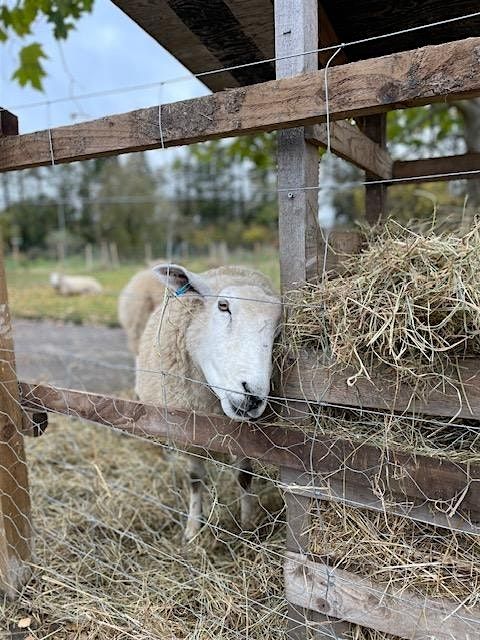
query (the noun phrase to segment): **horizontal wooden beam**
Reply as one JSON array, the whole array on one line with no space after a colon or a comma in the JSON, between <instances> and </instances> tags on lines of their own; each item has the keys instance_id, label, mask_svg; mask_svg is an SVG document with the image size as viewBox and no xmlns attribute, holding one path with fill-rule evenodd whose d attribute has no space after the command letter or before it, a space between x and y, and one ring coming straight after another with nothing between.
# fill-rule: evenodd
<instances>
[{"instance_id":1,"label":"horizontal wooden beam","mask_svg":"<svg viewBox=\"0 0 480 640\"><path fill-rule=\"evenodd\" d=\"M378 494L378 486L363 486L347 482L343 479L326 477L310 472L301 472L289 469L283 469L282 480L287 486L283 489L286 493L315 500L322 500L341 503L350 506L406 517L412 520L435 526L467 533L480 534L480 513L469 512L467 516L463 515L461 505L457 513L451 515L444 509L433 508L429 502L419 498L406 500L403 495L385 497Z\"/></svg>"},{"instance_id":2,"label":"horizontal wooden beam","mask_svg":"<svg viewBox=\"0 0 480 640\"><path fill-rule=\"evenodd\" d=\"M160 118L158 106L55 129L0 139L0 171L51 164L50 135L55 163L67 162L114 154L190 144L212 139L313 124L325 121L326 109L323 71L316 71L288 78L228 90L196 99L162 105ZM329 109L332 120L338 120L440 101L475 97L480 95L480 76L478 69L480 38L468 39L409 51L333 67L328 70Z\"/></svg>"},{"instance_id":3,"label":"horizontal wooden beam","mask_svg":"<svg viewBox=\"0 0 480 640\"><path fill-rule=\"evenodd\" d=\"M176 410L97 394L42 385L20 383L22 405L28 410L53 412L76 417L138 435L152 435L175 442L179 446L245 456L278 466L327 474L331 477L363 486L384 486L386 490L407 499L423 499L439 509L446 509L461 498L461 508L465 511L480 512L480 495L476 484L480 479L480 465L464 465L418 455L411 455L390 451L386 453L375 447L339 438L317 438L298 427L291 428L267 423L239 423L220 416L202 416L189 411Z\"/></svg>"},{"instance_id":4,"label":"horizontal wooden beam","mask_svg":"<svg viewBox=\"0 0 480 640\"><path fill-rule=\"evenodd\" d=\"M423 182L444 181L456 179L480 179L480 157L480 153L471 153L435 158L430 158L407 161L395 161L393 165L392 174L393 179L402 179L402 184L412 182ZM445 174L455 173L457 175L451 176ZM478 173L468 173L477 171Z\"/></svg>"},{"instance_id":5,"label":"horizontal wooden beam","mask_svg":"<svg viewBox=\"0 0 480 640\"><path fill-rule=\"evenodd\" d=\"M323 364L315 354L303 354L288 370L284 381L286 397L296 398L315 403L380 410L390 413L406 413L416 415L438 416L447 418L480 419L480 361L476 359L467 359L459 361L458 370L461 380L457 386L462 390L458 393L451 386L441 387L424 393L421 398L415 396L414 390L406 384L394 385L391 372L382 370L372 375L370 380L360 376L352 385L351 380L355 374L354 369L339 369Z\"/></svg>"},{"instance_id":6,"label":"horizontal wooden beam","mask_svg":"<svg viewBox=\"0 0 480 640\"><path fill-rule=\"evenodd\" d=\"M391 634L409 640L424 640L429 637L438 640L469 640L480 637L480 613L444 599L435 599L421 596L417 593L394 589L344 570L330 567L322 563L313 561L305 555L288 551L284 566L286 599L293 604L381 632Z\"/></svg>"},{"instance_id":7,"label":"horizontal wooden beam","mask_svg":"<svg viewBox=\"0 0 480 640\"><path fill-rule=\"evenodd\" d=\"M368 171L379 178L388 179L392 178L392 171L393 161L389 153L363 133L355 126L346 121L339 121L330 124L330 137L331 149L335 154L361 168ZM327 129L326 124L307 126L305 133L306 139L313 144L326 148L328 143Z\"/></svg>"}]
</instances>

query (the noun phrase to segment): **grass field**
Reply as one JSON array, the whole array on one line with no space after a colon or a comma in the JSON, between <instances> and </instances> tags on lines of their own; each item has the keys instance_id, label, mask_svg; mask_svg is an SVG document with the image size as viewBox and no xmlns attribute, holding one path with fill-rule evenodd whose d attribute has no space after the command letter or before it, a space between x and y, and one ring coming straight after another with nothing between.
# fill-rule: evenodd
<instances>
[{"instance_id":1,"label":"grass field","mask_svg":"<svg viewBox=\"0 0 480 640\"><path fill-rule=\"evenodd\" d=\"M44 261L33 262L26 266L16 266L10 261L6 260L10 304L14 317L35 319L49 319L82 324L97 324L109 326L117 326L117 304L118 294L134 273L146 267L141 264L127 264L115 269L105 269L97 268L87 272L83 262L71 258L67 263L64 273L90 275L98 279L104 288L104 293L96 296L88 296L62 297L53 290L49 283L49 274L58 268L56 263ZM269 247L259 252L235 254L228 260L232 264L241 264L257 268L271 277L277 287L279 283L279 271L277 253ZM194 271L201 271L215 266L208 257L197 257L182 262L186 267Z\"/></svg>"}]
</instances>

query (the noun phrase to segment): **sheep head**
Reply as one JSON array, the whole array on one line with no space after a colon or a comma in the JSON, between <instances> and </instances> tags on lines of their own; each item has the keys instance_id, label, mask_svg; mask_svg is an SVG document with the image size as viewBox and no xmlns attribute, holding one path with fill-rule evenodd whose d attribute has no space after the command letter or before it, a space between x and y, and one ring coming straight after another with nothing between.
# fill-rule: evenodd
<instances>
[{"instance_id":1,"label":"sheep head","mask_svg":"<svg viewBox=\"0 0 480 640\"><path fill-rule=\"evenodd\" d=\"M281 314L280 300L256 272L246 270L242 276L220 278L211 274L195 274L178 265L156 265L153 270L163 283L179 297L194 297L198 302L186 332L186 347L189 355L197 368L201 370L210 389L219 398L223 412L232 419L240 421L258 418L265 410L270 387L273 342L278 331Z\"/></svg>"}]
</instances>

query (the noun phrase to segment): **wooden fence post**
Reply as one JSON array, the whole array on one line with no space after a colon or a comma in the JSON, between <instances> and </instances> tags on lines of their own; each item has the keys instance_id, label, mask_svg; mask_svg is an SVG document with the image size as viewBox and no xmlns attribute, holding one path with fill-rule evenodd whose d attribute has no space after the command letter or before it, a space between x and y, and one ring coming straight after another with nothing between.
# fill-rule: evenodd
<instances>
[{"instance_id":1,"label":"wooden fence post","mask_svg":"<svg viewBox=\"0 0 480 640\"><path fill-rule=\"evenodd\" d=\"M319 274L326 245L322 242L318 222L318 179L319 157L317 146L307 141L305 127L299 127L278 132L278 154L279 218L279 239L282 294L294 289L300 284L313 278ZM275 52L277 57L304 51L312 51L318 47L318 0L305 0L300 3L295 0L275 0ZM283 78L318 69L318 56L316 52L309 54L285 58L276 62L276 78ZM308 517L306 500L298 502L298 498L286 493L288 541L287 545L296 548L296 535L301 536L301 522ZM305 610L289 603L288 610L288 637L292 640L303 640L310 636L305 623L311 617ZM315 622L320 623L318 637L337 638L336 630L327 617L316 614ZM302 418L304 406L300 405L299 417Z\"/></svg>"},{"instance_id":2,"label":"wooden fence post","mask_svg":"<svg viewBox=\"0 0 480 640\"><path fill-rule=\"evenodd\" d=\"M367 184L365 190L365 211L366 219L369 224L373 225L381 221L386 216L387 198L387 184ZM386 113L362 117L358 119L359 128L374 142L378 144L381 148L386 148ZM378 180L378 176L366 170L365 174L366 182Z\"/></svg>"},{"instance_id":3,"label":"wooden fence post","mask_svg":"<svg viewBox=\"0 0 480 640\"><path fill-rule=\"evenodd\" d=\"M288 190L279 192L279 233L281 280L283 292L309 279L318 274L318 241L320 236L317 219L318 207L318 176L319 156L317 146L306 141L304 126L278 131L278 188ZM275 52L277 57L299 52L313 50L318 47L318 9L316 0L305 0L301 4L294 0L275 0ZM283 78L318 69L318 53L312 53L276 60L276 78Z\"/></svg>"},{"instance_id":4,"label":"wooden fence post","mask_svg":"<svg viewBox=\"0 0 480 640\"><path fill-rule=\"evenodd\" d=\"M3 259L3 251L0 246L0 589L10 597L14 596L29 576L30 570L27 564L31 557L32 541L30 505L27 470L22 432L23 413L19 400L19 390L16 375L13 337L9 310L6 280Z\"/></svg>"}]
</instances>

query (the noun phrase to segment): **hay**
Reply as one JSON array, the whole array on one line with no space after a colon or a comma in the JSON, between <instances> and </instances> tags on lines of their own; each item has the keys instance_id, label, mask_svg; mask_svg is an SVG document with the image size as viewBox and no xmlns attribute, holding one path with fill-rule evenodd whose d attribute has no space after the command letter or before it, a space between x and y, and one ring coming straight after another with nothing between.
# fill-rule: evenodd
<instances>
[{"instance_id":1,"label":"hay","mask_svg":"<svg viewBox=\"0 0 480 640\"><path fill-rule=\"evenodd\" d=\"M340 438L356 444L367 444L378 447L382 451L391 450L467 464L480 463L480 424L476 424L444 422L440 419L419 419L414 416L402 416L357 410L342 411L329 408L321 408L316 413L312 412L310 425L302 428L314 434L317 439L323 437L334 439Z\"/></svg>"},{"instance_id":2,"label":"hay","mask_svg":"<svg viewBox=\"0 0 480 640\"><path fill-rule=\"evenodd\" d=\"M430 386L439 387L439 379L455 385L458 356L479 355L480 349L480 225L461 236L446 233L423 236L391 224L371 239L364 252L345 260L343 274L319 284L310 284L290 295L285 343L291 348L306 345L328 350L334 364L353 368L352 380L360 376L369 378L379 366L394 371L394 380L410 383L414 389L422 390Z\"/></svg>"},{"instance_id":3,"label":"hay","mask_svg":"<svg viewBox=\"0 0 480 640\"><path fill-rule=\"evenodd\" d=\"M226 466L210 465L214 506L209 516L209 524L194 543L185 546L182 541L184 518L177 513L187 510L188 493L182 468L151 443L71 420L56 419L44 437L27 441L35 534L36 556L32 566L34 576L14 603L0 603L0 638L7 640L20 621L29 618L34 639L53 637L57 640L101 640L189 638L231 640L246 637L257 639L284 638L286 605L283 599L282 556L284 551L283 504L275 486L256 480L261 505L257 532L241 534L236 519L239 513L238 493L232 471Z\"/></svg>"},{"instance_id":4,"label":"hay","mask_svg":"<svg viewBox=\"0 0 480 640\"><path fill-rule=\"evenodd\" d=\"M480 603L480 537L471 534L457 533L441 528L414 522L404 517L349 507L335 503L321 503L318 511L314 512L310 534L311 552L326 556L331 565L371 579L402 592L416 593L422 597L443 598L468 608L478 607Z\"/></svg>"},{"instance_id":5,"label":"hay","mask_svg":"<svg viewBox=\"0 0 480 640\"><path fill-rule=\"evenodd\" d=\"M10 640L19 623L30 622L25 632L36 640L142 640L159 639L238 640L242 638L286 640L287 606L283 598L283 556L285 552L285 532L282 502L274 486L255 481L261 504L259 526L255 533L240 533L238 526L238 494L230 469L209 465L221 495L214 495L215 507L210 516L210 527L203 530L197 541L187 546L180 540L184 519L175 512L186 510L187 488L182 486L183 472L155 444L69 419L55 418L42 438L27 441L36 549L32 579L15 602L0 602L0 639ZM351 640L393 640L394 636L384 635L352 624Z\"/></svg>"}]
</instances>

